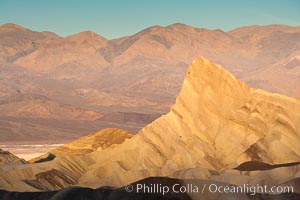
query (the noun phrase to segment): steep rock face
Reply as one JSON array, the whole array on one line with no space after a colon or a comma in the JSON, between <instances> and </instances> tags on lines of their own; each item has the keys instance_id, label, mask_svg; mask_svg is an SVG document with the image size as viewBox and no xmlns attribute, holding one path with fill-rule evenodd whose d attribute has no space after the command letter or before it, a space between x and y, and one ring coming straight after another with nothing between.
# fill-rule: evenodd
<instances>
[{"instance_id":1,"label":"steep rock face","mask_svg":"<svg viewBox=\"0 0 300 200\"><path fill-rule=\"evenodd\" d=\"M99 174L99 178L109 177L112 181L112 176L122 179L119 183L123 184L132 179L131 175L135 176L167 175L182 169L199 167L217 170L233 167L250 160L262 161L272 164L295 162L300 160L299 136L300 112L300 104L298 100L277 94L272 94L262 90L250 88L221 67L204 58L200 58L193 61L187 72L182 89L174 105L169 113L156 120L141 130L137 136L114 149L107 149L96 155L102 162L97 162L94 166L90 166L89 171L80 178L84 183L88 183L92 172L101 167L107 173ZM106 165L120 172L116 175L111 174ZM133 175L133 171L141 172Z\"/></svg>"},{"instance_id":2,"label":"steep rock face","mask_svg":"<svg viewBox=\"0 0 300 200\"><path fill-rule=\"evenodd\" d=\"M149 136L167 131L161 130L154 131L152 127L156 129L160 127L172 127L168 134L181 137L175 139L171 144L179 141L184 142L189 149L189 155L181 155L182 158L190 157L194 162L200 154L204 159L201 163L202 166L218 169L235 162L239 163L248 160L262 160L271 163L282 163L295 161L299 160L300 150L297 144L299 141L300 106L299 101L294 99L256 89L249 88L247 85L241 82L221 67L203 58L194 61L188 70L182 89L171 112L160 122L159 120L142 130L142 132L146 132ZM183 149L177 152L187 151ZM163 133L160 137L164 137ZM256 155L252 154L256 151Z\"/></svg>"},{"instance_id":3,"label":"steep rock face","mask_svg":"<svg viewBox=\"0 0 300 200\"><path fill-rule=\"evenodd\" d=\"M219 180L223 178L220 174L225 170L224 181L234 174L238 176L239 172L229 173L225 171L236 167L245 162L254 161L259 161L269 164L280 164L300 161L300 104L299 100L268 92L258 89L253 89L240 81L220 66L212 63L207 59L200 57L192 62L188 70L180 93L175 104L169 113L159 118L145 127L135 136L119 145L114 145L104 149L98 149L90 154L77 156L65 155L59 156L49 162L31 165L22 168L22 171L13 169L0 172L0 178L14 182L14 186L5 184L0 186L9 189L23 189L34 190L38 189L25 184L21 179L33 179L38 174L54 168L74 179L77 185L95 187L106 185L113 186L121 186L149 176L175 176L180 171L188 169L200 169L193 178L211 178L218 173ZM299 170L297 166L282 171L281 178L288 179L296 176ZM264 174L260 174L260 181L264 182ZM230 183L240 182L236 179ZM183 172L184 176L189 175Z\"/></svg>"}]
</instances>

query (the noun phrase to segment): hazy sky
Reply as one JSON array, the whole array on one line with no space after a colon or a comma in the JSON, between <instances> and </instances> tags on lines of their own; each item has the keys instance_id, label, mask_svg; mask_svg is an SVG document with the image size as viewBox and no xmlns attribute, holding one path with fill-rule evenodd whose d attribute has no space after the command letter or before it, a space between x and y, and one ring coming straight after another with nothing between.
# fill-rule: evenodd
<instances>
[{"instance_id":1,"label":"hazy sky","mask_svg":"<svg viewBox=\"0 0 300 200\"><path fill-rule=\"evenodd\" d=\"M116 38L121 36L130 35L150 26L155 25L165 26L170 24L179 22L198 27L213 29L222 29L227 31L237 27L249 25L284 24L294 26L300 26L300 0L250 0L246 1L238 0L224 0L222 1L206 0L114 0L15 0L0 0L0 25L9 22L18 24L34 30L40 31L47 30L55 32L60 35L64 36L87 30L92 30L105 37L110 38Z\"/></svg>"}]
</instances>

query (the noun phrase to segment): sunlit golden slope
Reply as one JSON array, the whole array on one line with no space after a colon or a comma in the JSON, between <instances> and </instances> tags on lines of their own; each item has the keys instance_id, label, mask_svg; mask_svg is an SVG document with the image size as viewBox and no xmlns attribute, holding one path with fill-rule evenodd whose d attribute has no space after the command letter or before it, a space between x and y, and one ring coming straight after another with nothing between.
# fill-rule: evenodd
<instances>
[{"instance_id":1,"label":"sunlit golden slope","mask_svg":"<svg viewBox=\"0 0 300 200\"><path fill-rule=\"evenodd\" d=\"M150 176L175 176L190 177L188 172L183 171L189 169L196 169L192 178L212 178L237 184L241 183L238 178L234 179L232 175L239 176L239 171L232 172L232 168L236 167L240 164L249 161L260 161L271 164L289 163L300 161L300 101L292 98L277 94L273 94L262 90L250 88L220 66L212 63L207 59L200 57L192 62L187 71L183 85L174 105L169 113L159 118L142 129L137 135L121 144L98 150L86 155L76 156L66 155L58 156L52 161L38 164L23 166L22 170L8 169L0 172L0 178L15 184L1 184L2 188L18 190L42 190L44 186L48 189L56 189L70 185L77 185L93 187L98 187L102 185L119 186ZM297 166L281 172L280 179L292 179L300 171ZM266 177L263 172L258 178L262 183L266 179L271 181L279 176L268 176L266 171ZM62 183L59 188L52 180ZM26 184L22 179L30 180Z\"/></svg>"},{"instance_id":2,"label":"sunlit golden slope","mask_svg":"<svg viewBox=\"0 0 300 200\"><path fill-rule=\"evenodd\" d=\"M108 148L112 146L113 145L117 145L122 143L127 139L133 138L133 134L121 129L115 128L107 128L96 132L83 137L81 137L71 142L57 148L44 155L40 156L29 161L32 163L36 162L40 162L44 160L50 160L54 158L56 157L54 156L69 155L81 155L90 153L99 150Z\"/></svg>"}]
</instances>

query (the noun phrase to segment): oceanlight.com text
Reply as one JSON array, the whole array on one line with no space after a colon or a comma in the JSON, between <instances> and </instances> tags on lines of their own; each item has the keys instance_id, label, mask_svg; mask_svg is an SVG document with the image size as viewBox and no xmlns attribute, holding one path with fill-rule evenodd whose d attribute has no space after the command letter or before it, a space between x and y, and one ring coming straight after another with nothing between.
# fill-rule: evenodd
<instances>
[{"instance_id":1,"label":"oceanlight.com text","mask_svg":"<svg viewBox=\"0 0 300 200\"><path fill-rule=\"evenodd\" d=\"M169 193L197 193L203 193L207 192L211 193L236 194L241 194L243 193L252 195L259 194L274 194L289 193L293 193L294 189L292 186L274 186L260 185L258 184L254 185L244 184L240 186L228 185L223 185L211 183L212 184L188 184L184 185L180 184L169 185L157 184L144 184L128 185L124 188L127 192L131 192L151 194L160 194L165 195Z\"/></svg>"}]
</instances>

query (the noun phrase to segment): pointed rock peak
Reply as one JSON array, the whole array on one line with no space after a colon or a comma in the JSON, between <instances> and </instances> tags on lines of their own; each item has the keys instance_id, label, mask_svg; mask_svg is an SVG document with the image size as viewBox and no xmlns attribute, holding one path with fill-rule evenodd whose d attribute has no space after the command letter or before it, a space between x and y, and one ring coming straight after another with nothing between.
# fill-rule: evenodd
<instances>
[{"instance_id":1,"label":"pointed rock peak","mask_svg":"<svg viewBox=\"0 0 300 200\"><path fill-rule=\"evenodd\" d=\"M186 79L193 79L191 80L198 79L202 79L208 82L214 83L216 81L220 81L220 80L228 82L230 81L234 81L239 83L243 83L242 82L238 80L235 76L219 65L214 63L207 59L201 56L192 61L191 65L188 68L186 76Z\"/></svg>"},{"instance_id":2,"label":"pointed rock peak","mask_svg":"<svg viewBox=\"0 0 300 200\"><path fill-rule=\"evenodd\" d=\"M0 29L9 30L20 30L24 31L29 30L21 26L11 23L7 23L5 24L1 26L0 25Z\"/></svg>"},{"instance_id":3,"label":"pointed rock peak","mask_svg":"<svg viewBox=\"0 0 300 200\"><path fill-rule=\"evenodd\" d=\"M185 106L190 107L191 113L196 112L194 113L200 112L196 109L193 109L193 107L198 107L199 103L205 105L207 107L211 106L210 110L214 110L215 113L220 113L226 110L247 96L250 89L250 87L244 83L240 81L233 75L229 72L217 64L215 64L203 57L199 57L192 62L187 71L185 79L180 93L176 100L173 110L182 109L182 105L187 105Z\"/></svg>"},{"instance_id":4,"label":"pointed rock peak","mask_svg":"<svg viewBox=\"0 0 300 200\"><path fill-rule=\"evenodd\" d=\"M178 168L186 168L193 167L198 165L204 168L222 169L222 168L258 158L257 153L255 156L250 152L259 150L269 153L264 155L259 155L259 159L264 160L270 160L274 163L296 162L299 161L300 152L295 156L295 151L298 147L293 140L299 142L299 138L295 137L295 133L299 133L299 127L295 126L300 120L296 113L299 113L300 106L299 102L291 101L286 101L286 98L257 89L253 89L240 81L233 75L219 65L213 63L205 58L201 57L194 60L187 70L186 76L180 93L176 100L176 102L169 113L156 120L141 130L138 135L155 147L163 159L170 161L170 158L176 158L176 162L186 166ZM270 146L275 140L279 149L285 149L290 154L282 153L282 155L293 155L289 158L284 156L278 156L278 151L272 149ZM289 145L284 144L277 135L282 134L288 137L294 138ZM176 165L167 165L162 161L162 167L168 171L174 169L176 172ZM151 155L148 153L142 152L144 154ZM175 145L178 149L174 150Z\"/></svg>"}]
</instances>

